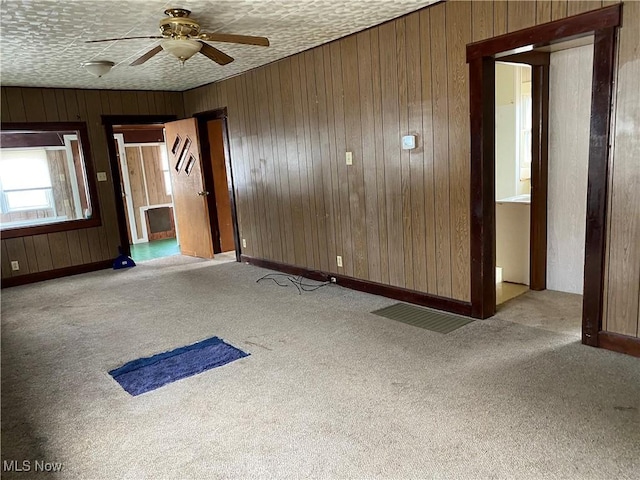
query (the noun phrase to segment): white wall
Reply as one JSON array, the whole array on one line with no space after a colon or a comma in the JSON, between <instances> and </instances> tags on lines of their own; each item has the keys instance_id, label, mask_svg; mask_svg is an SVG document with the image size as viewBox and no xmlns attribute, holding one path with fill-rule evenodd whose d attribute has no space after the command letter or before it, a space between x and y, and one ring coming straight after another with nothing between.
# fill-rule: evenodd
<instances>
[{"instance_id":1,"label":"white wall","mask_svg":"<svg viewBox=\"0 0 640 480\"><path fill-rule=\"evenodd\" d=\"M502 199L516 195L516 161L517 155L516 132L516 85L515 80L517 67L513 65L496 63L495 79L496 89L495 95L496 100L495 121L496 137L495 141L496 177L496 200Z\"/></svg>"},{"instance_id":2,"label":"white wall","mask_svg":"<svg viewBox=\"0 0 640 480\"><path fill-rule=\"evenodd\" d=\"M502 277L504 282L509 282L529 285L530 269L530 204L514 202L496 202L496 266L501 267L503 272Z\"/></svg>"},{"instance_id":3,"label":"white wall","mask_svg":"<svg viewBox=\"0 0 640 480\"><path fill-rule=\"evenodd\" d=\"M593 50L593 45L552 53L550 70L549 131L548 235L547 289L582 294L583 284L587 181Z\"/></svg>"}]
</instances>

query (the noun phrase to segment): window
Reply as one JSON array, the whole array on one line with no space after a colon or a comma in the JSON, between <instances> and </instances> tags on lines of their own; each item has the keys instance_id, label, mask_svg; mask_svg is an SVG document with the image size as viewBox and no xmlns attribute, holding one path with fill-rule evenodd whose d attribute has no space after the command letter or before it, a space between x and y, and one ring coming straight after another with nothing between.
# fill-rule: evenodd
<instances>
[{"instance_id":1,"label":"window","mask_svg":"<svg viewBox=\"0 0 640 480\"><path fill-rule=\"evenodd\" d=\"M166 195L172 195L171 177L169 167L170 169L167 154L166 148L163 144L160 149L161 161L161 168L163 172L165 191Z\"/></svg>"},{"instance_id":2,"label":"window","mask_svg":"<svg viewBox=\"0 0 640 480\"><path fill-rule=\"evenodd\" d=\"M3 124L0 133L0 226L3 238L38 234L100 225L93 176L88 150L86 127L84 123L61 124L57 123L39 124Z\"/></svg>"},{"instance_id":3,"label":"window","mask_svg":"<svg viewBox=\"0 0 640 480\"><path fill-rule=\"evenodd\" d=\"M527 180L531 178L532 148L532 109L531 80L523 81L520 86L520 95L518 107L520 118L519 158L520 178L521 181Z\"/></svg>"}]
</instances>

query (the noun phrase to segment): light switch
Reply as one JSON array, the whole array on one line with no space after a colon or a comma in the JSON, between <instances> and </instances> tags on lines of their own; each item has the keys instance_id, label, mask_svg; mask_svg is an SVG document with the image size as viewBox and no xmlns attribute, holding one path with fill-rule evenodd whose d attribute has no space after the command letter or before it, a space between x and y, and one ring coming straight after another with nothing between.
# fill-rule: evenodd
<instances>
[{"instance_id":1,"label":"light switch","mask_svg":"<svg viewBox=\"0 0 640 480\"><path fill-rule=\"evenodd\" d=\"M353 153L351 152L346 152L346 165L352 165L353 163Z\"/></svg>"},{"instance_id":2,"label":"light switch","mask_svg":"<svg viewBox=\"0 0 640 480\"><path fill-rule=\"evenodd\" d=\"M101 182L107 181L107 176L106 172L97 172L97 180Z\"/></svg>"}]
</instances>

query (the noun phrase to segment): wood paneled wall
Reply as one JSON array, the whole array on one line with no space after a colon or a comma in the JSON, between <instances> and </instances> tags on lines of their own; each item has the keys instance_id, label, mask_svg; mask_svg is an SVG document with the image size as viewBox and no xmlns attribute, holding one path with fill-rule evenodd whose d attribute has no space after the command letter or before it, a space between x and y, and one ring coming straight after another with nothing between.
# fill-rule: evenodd
<instances>
[{"instance_id":1,"label":"wood paneled wall","mask_svg":"<svg viewBox=\"0 0 640 480\"><path fill-rule=\"evenodd\" d=\"M449 1L229 79L185 92L186 115L218 108L228 107L230 144L236 185L241 237L246 239L248 255L310 268L330 271L461 300L470 300L469 220L469 140L468 69L465 59L465 44L616 3L609 1ZM620 58L613 176L609 274L609 314L612 331L637 335L640 280L640 203L636 189L640 168L637 164L640 117L637 92L640 3L629 2L625 8L619 47ZM401 135L417 134L417 149L401 151ZM354 152L353 166L345 166L346 151ZM335 255L342 255L344 268L337 267Z\"/></svg>"},{"instance_id":2,"label":"wood paneled wall","mask_svg":"<svg viewBox=\"0 0 640 480\"><path fill-rule=\"evenodd\" d=\"M168 204L172 203L172 196L166 194L161 158L161 149L165 149L164 145L129 146L125 143L125 148L132 204L135 217L136 231L130 233L138 239L144 238L142 226L146 220L145 215L141 213L140 208L146 206Z\"/></svg>"},{"instance_id":3,"label":"wood paneled wall","mask_svg":"<svg viewBox=\"0 0 640 480\"><path fill-rule=\"evenodd\" d=\"M246 254L271 260L330 271L461 300L469 300L469 139L468 70L465 61L465 44L619 2L617 0L458 1L452 0L218 83L180 93L3 88L0 96L3 121L87 120L97 171L110 171L100 114L191 114L223 107L228 107L231 151L235 178L241 236L247 240ZM640 179L640 102L637 85L640 74L640 2L626 2L619 40L609 218L606 330L638 337L640 320L640 200L637 187ZM11 276L6 259L23 260L33 272L111 258L118 243L112 184L98 183L103 227L2 241L2 277ZM400 136L415 133L419 141L416 150L401 151ZM354 166L345 166L345 151L354 152ZM337 268L336 255L342 255L344 268Z\"/></svg>"},{"instance_id":4,"label":"wood paneled wall","mask_svg":"<svg viewBox=\"0 0 640 480\"><path fill-rule=\"evenodd\" d=\"M640 337L640 189L640 82L640 2L624 2L623 13L623 26L620 30L618 54L618 71L615 102L612 170L610 188L610 198L607 274L607 305L605 329L612 332L633 336Z\"/></svg>"},{"instance_id":5,"label":"wood paneled wall","mask_svg":"<svg viewBox=\"0 0 640 480\"><path fill-rule=\"evenodd\" d=\"M93 228L1 240L2 278L46 271L61 268L86 264L112 259L118 254L119 234L115 209L114 193L109 164L105 131L101 119L102 114L120 115L171 114L183 116L182 92L158 92L94 90L54 89L3 87L0 92L1 117L4 122L83 121L87 122L91 150L96 171L107 171L108 181L97 183L102 222L102 226ZM10 260L20 261L20 271L11 272Z\"/></svg>"}]
</instances>

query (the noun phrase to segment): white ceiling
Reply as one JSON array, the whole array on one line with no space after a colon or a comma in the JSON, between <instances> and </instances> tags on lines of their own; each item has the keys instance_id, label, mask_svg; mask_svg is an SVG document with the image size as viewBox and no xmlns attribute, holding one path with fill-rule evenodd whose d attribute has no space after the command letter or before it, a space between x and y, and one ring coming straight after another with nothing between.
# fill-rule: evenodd
<instances>
[{"instance_id":1,"label":"white ceiling","mask_svg":"<svg viewBox=\"0 0 640 480\"><path fill-rule=\"evenodd\" d=\"M157 0L0 0L0 82L6 86L24 86L108 89L165 90L182 91L222 79L364 29L421 8L435 0L179 0L173 1ZM86 45L85 40L130 36L159 35L158 23L164 16L164 10L171 7L187 8L192 11L191 16L199 21L203 31L263 36L270 38L271 47L263 47L216 43L211 43L236 59L228 65L220 66L199 54L181 66L179 61L163 51L141 66L129 67L131 62L157 44L155 40L130 40ZM101 78L92 77L80 65L89 60L109 60L117 63L112 71Z\"/></svg>"}]
</instances>

